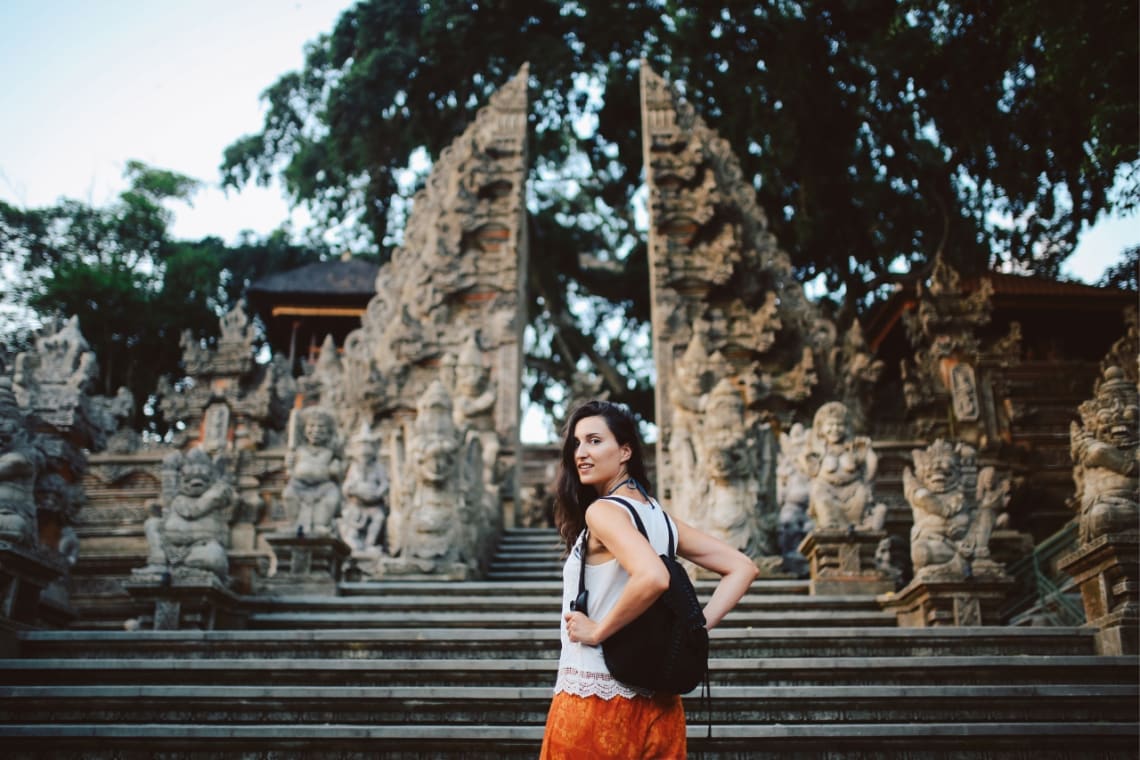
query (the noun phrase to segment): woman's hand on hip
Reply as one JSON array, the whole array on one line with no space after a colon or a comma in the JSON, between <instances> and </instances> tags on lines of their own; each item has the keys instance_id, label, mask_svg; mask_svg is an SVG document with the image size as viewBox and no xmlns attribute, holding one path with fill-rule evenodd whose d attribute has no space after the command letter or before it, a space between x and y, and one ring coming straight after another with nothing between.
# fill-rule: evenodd
<instances>
[{"instance_id":1,"label":"woman's hand on hip","mask_svg":"<svg viewBox=\"0 0 1140 760\"><path fill-rule=\"evenodd\" d=\"M601 643L597 637L597 623L580 612L568 612L563 615L566 622L568 636L571 642L579 643L590 646L596 646Z\"/></svg>"}]
</instances>

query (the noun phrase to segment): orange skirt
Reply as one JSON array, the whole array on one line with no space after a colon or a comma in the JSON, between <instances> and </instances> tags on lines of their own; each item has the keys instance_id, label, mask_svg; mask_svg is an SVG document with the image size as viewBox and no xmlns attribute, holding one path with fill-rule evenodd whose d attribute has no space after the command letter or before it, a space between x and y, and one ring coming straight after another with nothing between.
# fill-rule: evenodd
<instances>
[{"instance_id":1,"label":"orange skirt","mask_svg":"<svg viewBox=\"0 0 1140 760\"><path fill-rule=\"evenodd\" d=\"M554 696L547 719L540 760L685 760L687 751L685 715L680 695L669 695L656 698L644 697L603 699L599 697L583 697L561 692Z\"/></svg>"}]
</instances>

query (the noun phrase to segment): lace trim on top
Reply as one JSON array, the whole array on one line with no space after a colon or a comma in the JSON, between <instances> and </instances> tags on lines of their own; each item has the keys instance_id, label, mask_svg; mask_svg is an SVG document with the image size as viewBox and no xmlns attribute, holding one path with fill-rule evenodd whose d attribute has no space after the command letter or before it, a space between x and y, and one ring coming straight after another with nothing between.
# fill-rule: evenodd
<instances>
[{"instance_id":1,"label":"lace trim on top","mask_svg":"<svg viewBox=\"0 0 1140 760\"><path fill-rule=\"evenodd\" d=\"M582 671L572 667L563 667L559 669L554 691L555 694L563 692L582 697L594 696L608 701L616 697L631 698L642 696L651 696L652 692L631 687L618 681L611 674Z\"/></svg>"}]
</instances>

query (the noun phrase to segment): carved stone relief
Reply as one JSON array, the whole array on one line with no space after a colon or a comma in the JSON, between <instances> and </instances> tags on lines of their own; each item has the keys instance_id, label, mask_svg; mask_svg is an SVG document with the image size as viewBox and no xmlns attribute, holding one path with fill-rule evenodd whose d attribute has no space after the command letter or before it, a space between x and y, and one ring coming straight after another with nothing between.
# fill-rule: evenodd
<instances>
[{"instance_id":1,"label":"carved stone relief","mask_svg":"<svg viewBox=\"0 0 1140 760\"><path fill-rule=\"evenodd\" d=\"M807 299L800 284L793 279L790 261L767 230L766 218L729 145L711 130L674 89L643 62L641 70L643 146L649 191L649 248L653 345L658 381L656 417L661 439L658 449L659 490L678 509L700 509L701 500L687 491L693 469L731 471L713 461L728 455L694 434L701 424L693 422L721 379L734 387L742 403L741 415L730 428L734 436L747 438L774 419L790 426L797 411L818 390L820 366L830 359L836 331ZM750 552L776 552L775 456L760 456L763 435L756 433L748 447L761 470L746 477L723 476L716 487L734 495L716 497L717 505L737 504L743 523L769 535L753 534L747 542ZM728 451L741 451L742 439L732 443ZM699 527L712 530L714 525L697 520Z\"/></svg>"}]
</instances>

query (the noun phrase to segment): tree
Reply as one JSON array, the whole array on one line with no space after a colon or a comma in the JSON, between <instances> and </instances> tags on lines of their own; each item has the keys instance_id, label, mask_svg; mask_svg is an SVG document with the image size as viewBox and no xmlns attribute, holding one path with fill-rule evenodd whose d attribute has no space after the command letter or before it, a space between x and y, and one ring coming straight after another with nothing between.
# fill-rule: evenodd
<instances>
[{"instance_id":1,"label":"tree","mask_svg":"<svg viewBox=\"0 0 1140 760\"><path fill-rule=\"evenodd\" d=\"M216 339L220 315L235 304L250 281L272 271L293 267L319 259L323 251L290 244L283 232L262 240L250 238L231 248L215 237L195 242L173 240L168 233L173 214L164 204L173 200L189 200L200 183L183 175L129 161L125 174L129 186L114 203L100 209L69 199L47 208L23 210L0 202L0 242L4 263L23 277L11 287L15 301L26 305L41 318L78 315L80 326L97 357L100 373L95 392L110 396L125 385L137 399L135 424L162 433L165 422L145 417L144 403L152 394L161 375L181 377L181 332L188 329L196 339Z\"/></svg>"},{"instance_id":2,"label":"tree","mask_svg":"<svg viewBox=\"0 0 1140 760\"><path fill-rule=\"evenodd\" d=\"M550 408L549 379L565 383L580 357L588 357L616 396L649 418L652 407L644 350L632 347L647 318L646 250L633 213L641 161L637 60L643 58L680 85L701 115L734 147L776 234L804 281L821 275L843 325L865 309L882 286L942 254L965 273L999 266L1056 277L1083 224L1109 209L1137 205L1137 46L1133 8L1120 2L1079 8L1056 0L1016 0L1006 3L875 0L860 3L820 0L601 2L597 0L410 3L402 0L363 0L343 14L332 31L309 44L304 69L285 75L265 92L268 110L262 130L230 145L221 168L226 182L236 186L278 175L296 201L307 204L321 225L353 229L381 249L398 241L402 210L413 188L400 182L415 150L438 154L524 61L529 61L535 86L531 249L543 251L543 267L532 266L530 321L542 347L529 357L531 399ZM616 314L617 329L598 337L595 328L604 314ZM1119 174L1125 190L1111 193Z\"/></svg>"}]
</instances>

